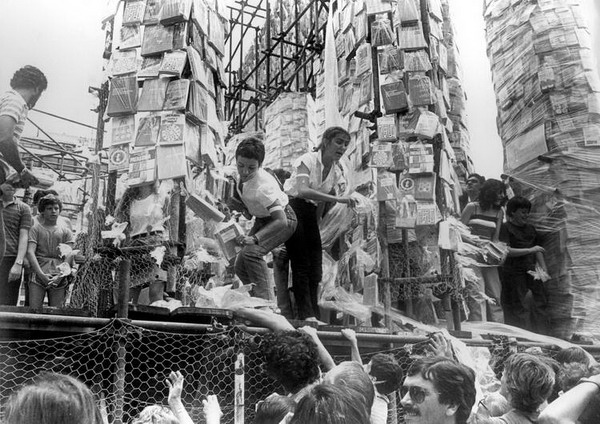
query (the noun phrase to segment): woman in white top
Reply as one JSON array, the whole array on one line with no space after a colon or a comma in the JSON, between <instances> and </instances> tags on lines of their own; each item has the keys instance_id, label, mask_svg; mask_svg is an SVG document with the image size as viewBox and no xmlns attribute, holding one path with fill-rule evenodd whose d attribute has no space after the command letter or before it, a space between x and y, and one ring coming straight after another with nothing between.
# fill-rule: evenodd
<instances>
[{"instance_id":1,"label":"woman in white top","mask_svg":"<svg viewBox=\"0 0 600 424\"><path fill-rule=\"evenodd\" d=\"M244 204L249 214L255 217L254 225L248 234L239 236L237 241L243 247L236 258L235 269L236 274L244 284L254 284L253 291L254 296L269 300L273 298L272 291L269 287L268 270L264 257L270 251L283 243L293 234L296 227L296 217L294 212L288 204L288 197L281 189L279 183L274 176L261 167L265 156L265 148L263 144L258 138L251 137L241 141L236 150L236 161L239 180L236 186L236 193Z\"/></svg>"},{"instance_id":2,"label":"woman in white top","mask_svg":"<svg viewBox=\"0 0 600 424\"><path fill-rule=\"evenodd\" d=\"M319 318L318 299L317 290L322 277L322 247L318 224L317 208L319 203L328 202L344 203L350 206L354 206L355 202L351 197L340 197L335 194L335 187L343 178L343 171L339 163L350 142L350 134L341 127L330 127L324 132L320 146L315 151L304 154L296 161L292 175L286 182L284 189L290 197L290 204L296 214L298 221L297 229L293 236L285 243L292 269L293 290L298 310L299 319L305 319L314 320Z\"/></svg>"}]
</instances>

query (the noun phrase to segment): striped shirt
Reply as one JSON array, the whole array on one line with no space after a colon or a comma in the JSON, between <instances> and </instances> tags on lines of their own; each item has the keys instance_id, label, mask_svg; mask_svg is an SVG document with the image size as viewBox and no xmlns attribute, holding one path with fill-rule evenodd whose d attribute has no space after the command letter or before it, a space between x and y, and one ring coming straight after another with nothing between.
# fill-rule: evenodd
<instances>
[{"instance_id":1,"label":"striped shirt","mask_svg":"<svg viewBox=\"0 0 600 424\"><path fill-rule=\"evenodd\" d=\"M495 216L484 215L478 203L474 203L477 205L475 213L472 214L469 220L468 225L471 229L472 234L480 237L486 239L491 240L496 232L497 223L501 210L497 212Z\"/></svg>"},{"instance_id":2,"label":"striped shirt","mask_svg":"<svg viewBox=\"0 0 600 424\"><path fill-rule=\"evenodd\" d=\"M16 124L13 132L15 139L19 140L23 131L27 117L29 109L25 100L17 91L11 89L0 96L0 116L8 116L14 119Z\"/></svg>"}]
</instances>

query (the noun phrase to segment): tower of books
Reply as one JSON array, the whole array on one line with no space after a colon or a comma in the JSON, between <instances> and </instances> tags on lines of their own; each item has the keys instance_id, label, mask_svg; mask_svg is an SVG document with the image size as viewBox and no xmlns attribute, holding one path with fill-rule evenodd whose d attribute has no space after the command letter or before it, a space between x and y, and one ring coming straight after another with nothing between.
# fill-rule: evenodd
<instances>
[{"instance_id":1,"label":"tower of books","mask_svg":"<svg viewBox=\"0 0 600 424\"><path fill-rule=\"evenodd\" d=\"M600 198L598 194L600 179L600 88L598 72L591 48L591 40L580 1L519 1L487 0L485 8L486 35L498 110L497 121L505 152L505 170L513 179L514 191L529 198L533 205L533 222L543 237L543 245L546 249L546 259L552 279L547 284L553 328L558 336L567 337L574 331L600 333L600 268L596 256L600 231Z\"/></svg>"}]
</instances>

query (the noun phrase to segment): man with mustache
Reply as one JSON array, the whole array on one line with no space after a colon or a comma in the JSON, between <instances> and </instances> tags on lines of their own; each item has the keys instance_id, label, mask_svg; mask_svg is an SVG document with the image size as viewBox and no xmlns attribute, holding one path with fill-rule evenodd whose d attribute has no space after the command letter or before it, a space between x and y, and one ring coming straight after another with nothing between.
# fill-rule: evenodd
<instances>
[{"instance_id":1,"label":"man with mustache","mask_svg":"<svg viewBox=\"0 0 600 424\"><path fill-rule=\"evenodd\" d=\"M443 357L418 358L410 367L402 387L402 396L401 403L405 412L405 423L410 424L466 424L476 398L475 379L475 373L472 369L453 360Z\"/></svg>"}]
</instances>

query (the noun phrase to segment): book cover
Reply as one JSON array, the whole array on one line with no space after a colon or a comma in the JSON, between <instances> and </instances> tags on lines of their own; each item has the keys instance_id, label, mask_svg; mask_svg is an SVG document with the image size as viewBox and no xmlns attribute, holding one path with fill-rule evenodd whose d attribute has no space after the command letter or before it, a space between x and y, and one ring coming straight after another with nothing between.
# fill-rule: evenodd
<instances>
[{"instance_id":1,"label":"book cover","mask_svg":"<svg viewBox=\"0 0 600 424\"><path fill-rule=\"evenodd\" d=\"M168 52L164 54L161 66L159 72L161 75L172 76L180 78L182 74L187 63L187 55L186 51L182 50L178 50L176 51Z\"/></svg>"},{"instance_id":2,"label":"book cover","mask_svg":"<svg viewBox=\"0 0 600 424\"><path fill-rule=\"evenodd\" d=\"M146 0L129 0L125 2L123 16L122 25L126 26L133 25L138 25L142 23L146 7Z\"/></svg>"},{"instance_id":3,"label":"book cover","mask_svg":"<svg viewBox=\"0 0 600 424\"><path fill-rule=\"evenodd\" d=\"M186 48L188 59L190 66L192 78L200 83L205 86L207 83L207 73L208 71L206 65L202 59L200 53L193 47L190 46Z\"/></svg>"},{"instance_id":4,"label":"book cover","mask_svg":"<svg viewBox=\"0 0 600 424\"><path fill-rule=\"evenodd\" d=\"M208 7L205 0L193 0L193 4L192 17L193 22L205 35L208 31L209 24L208 11Z\"/></svg>"},{"instance_id":5,"label":"book cover","mask_svg":"<svg viewBox=\"0 0 600 424\"><path fill-rule=\"evenodd\" d=\"M184 114L175 112L163 115L161 121L160 127L159 142L160 145L184 144L185 116Z\"/></svg>"},{"instance_id":6,"label":"book cover","mask_svg":"<svg viewBox=\"0 0 600 424\"><path fill-rule=\"evenodd\" d=\"M135 147L153 147L157 144L161 126L161 118L160 114L152 114L140 118L137 132L135 140Z\"/></svg>"},{"instance_id":7,"label":"book cover","mask_svg":"<svg viewBox=\"0 0 600 424\"><path fill-rule=\"evenodd\" d=\"M137 110L138 90L137 80L135 76L125 76L123 77L116 77L111 79L108 100L107 108L106 112L108 116L118 116L135 114Z\"/></svg>"},{"instance_id":8,"label":"book cover","mask_svg":"<svg viewBox=\"0 0 600 424\"><path fill-rule=\"evenodd\" d=\"M170 110L185 111L188 102L190 87L190 80L184 79L176 79L170 81L168 84L162 110Z\"/></svg>"},{"instance_id":9,"label":"book cover","mask_svg":"<svg viewBox=\"0 0 600 424\"><path fill-rule=\"evenodd\" d=\"M143 56L155 55L161 53L171 51L173 47L173 26L167 27L159 24L153 25L145 25L141 54Z\"/></svg>"},{"instance_id":10,"label":"book cover","mask_svg":"<svg viewBox=\"0 0 600 424\"><path fill-rule=\"evenodd\" d=\"M225 215L221 212L213 205L209 202L196 194L190 193L187 197L185 202L188 207L198 216L206 221L211 220L218 222L225 220Z\"/></svg>"},{"instance_id":11,"label":"book cover","mask_svg":"<svg viewBox=\"0 0 600 424\"><path fill-rule=\"evenodd\" d=\"M377 118L377 136L378 140L383 141L395 141L398 139L397 132L396 119L394 115L388 115Z\"/></svg>"},{"instance_id":12,"label":"book cover","mask_svg":"<svg viewBox=\"0 0 600 424\"><path fill-rule=\"evenodd\" d=\"M356 54L355 58L356 62L356 66L355 75L358 76L371 71L372 67L372 62L371 45L368 43L364 43L356 50Z\"/></svg>"},{"instance_id":13,"label":"book cover","mask_svg":"<svg viewBox=\"0 0 600 424\"><path fill-rule=\"evenodd\" d=\"M144 12L143 23L144 25L155 24L159 22L161 7L161 0L147 0L146 3L145 14Z\"/></svg>"},{"instance_id":14,"label":"book cover","mask_svg":"<svg viewBox=\"0 0 600 424\"><path fill-rule=\"evenodd\" d=\"M237 224L233 220L220 228L215 232L215 238L218 242L223 254L226 259L230 261L235 258L241 249L241 246L237 243L236 239L242 234Z\"/></svg>"},{"instance_id":15,"label":"book cover","mask_svg":"<svg viewBox=\"0 0 600 424\"><path fill-rule=\"evenodd\" d=\"M120 145L113 145L109 147L108 156L108 171L111 172L116 171L119 173L127 172L129 168L129 144L122 144Z\"/></svg>"},{"instance_id":16,"label":"book cover","mask_svg":"<svg viewBox=\"0 0 600 424\"><path fill-rule=\"evenodd\" d=\"M436 182L437 178L435 173L432 174L420 175L415 179L415 199L421 201L428 201L432 202L435 201L435 196Z\"/></svg>"},{"instance_id":17,"label":"book cover","mask_svg":"<svg viewBox=\"0 0 600 424\"><path fill-rule=\"evenodd\" d=\"M159 74L159 70L162 62L162 55L156 55L154 56L147 56L143 58L140 68L137 73L138 79L158 78Z\"/></svg>"},{"instance_id":18,"label":"book cover","mask_svg":"<svg viewBox=\"0 0 600 424\"><path fill-rule=\"evenodd\" d=\"M187 166L185 145L174 145L170 146L157 146L157 175L159 180L171 179L185 177L187 174Z\"/></svg>"},{"instance_id":19,"label":"book cover","mask_svg":"<svg viewBox=\"0 0 600 424\"><path fill-rule=\"evenodd\" d=\"M395 226L401 228L415 228L417 216L417 204L414 197L415 189L415 179L411 176L407 174L402 174L400 178L398 186L399 190L399 198L397 202L397 210Z\"/></svg>"},{"instance_id":20,"label":"book cover","mask_svg":"<svg viewBox=\"0 0 600 424\"><path fill-rule=\"evenodd\" d=\"M134 49L141 46L141 34L139 25L132 26L122 26L120 30L120 40L119 49L122 50Z\"/></svg>"},{"instance_id":21,"label":"book cover","mask_svg":"<svg viewBox=\"0 0 600 424\"><path fill-rule=\"evenodd\" d=\"M131 187L154 183L156 179L156 148L149 148L147 149L141 149L130 152L129 159L128 184Z\"/></svg>"},{"instance_id":22,"label":"book cover","mask_svg":"<svg viewBox=\"0 0 600 424\"><path fill-rule=\"evenodd\" d=\"M190 15L191 7L191 0L165 0L163 3L161 12L160 17L160 23L164 25L172 25L179 22L183 22L188 20Z\"/></svg>"},{"instance_id":23,"label":"book cover","mask_svg":"<svg viewBox=\"0 0 600 424\"><path fill-rule=\"evenodd\" d=\"M395 200L398 196L398 191L396 185L395 178L396 180L395 174L388 172L383 171L378 173L377 178L377 200L382 201Z\"/></svg>"},{"instance_id":24,"label":"book cover","mask_svg":"<svg viewBox=\"0 0 600 424\"><path fill-rule=\"evenodd\" d=\"M430 144L419 143L412 143L409 148L409 173L413 174L432 173L433 171L434 163L433 146Z\"/></svg>"},{"instance_id":25,"label":"book cover","mask_svg":"<svg viewBox=\"0 0 600 424\"><path fill-rule=\"evenodd\" d=\"M387 114L394 113L401 113L406 111L409 109L408 100L402 81L392 82L393 83L383 84L380 86L381 92L381 98L383 102L383 105Z\"/></svg>"},{"instance_id":26,"label":"book cover","mask_svg":"<svg viewBox=\"0 0 600 424\"><path fill-rule=\"evenodd\" d=\"M196 165L201 165L200 140L200 128L195 125L186 125L185 130L184 138L185 144L185 154L187 159Z\"/></svg>"},{"instance_id":27,"label":"book cover","mask_svg":"<svg viewBox=\"0 0 600 424\"><path fill-rule=\"evenodd\" d=\"M116 50L112 55L110 61L110 67L109 67L111 75L118 76L135 73L137 70L137 55L136 50Z\"/></svg>"},{"instance_id":28,"label":"book cover","mask_svg":"<svg viewBox=\"0 0 600 424\"><path fill-rule=\"evenodd\" d=\"M206 99L208 94L204 88L197 82L191 80L188 103L186 114L188 119L195 124L199 125L207 122L207 103Z\"/></svg>"},{"instance_id":29,"label":"book cover","mask_svg":"<svg viewBox=\"0 0 600 424\"><path fill-rule=\"evenodd\" d=\"M129 116L117 117L111 119L111 145L125 144L129 144L134 141L135 133L135 115L127 115Z\"/></svg>"},{"instance_id":30,"label":"book cover","mask_svg":"<svg viewBox=\"0 0 600 424\"><path fill-rule=\"evenodd\" d=\"M428 76L422 76L416 75L409 79L408 85L410 98L414 106L424 106L433 104L435 101L435 93L433 85L431 81Z\"/></svg>"},{"instance_id":31,"label":"book cover","mask_svg":"<svg viewBox=\"0 0 600 424\"><path fill-rule=\"evenodd\" d=\"M392 143L388 142L377 141L372 144L371 150L371 155L370 166L373 167L383 168L387 168L393 165L392 154Z\"/></svg>"},{"instance_id":32,"label":"book cover","mask_svg":"<svg viewBox=\"0 0 600 424\"><path fill-rule=\"evenodd\" d=\"M187 47L188 43L187 44L188 36L188 22L180 22L173 25L173 50L184 49Z\"/></svg>"},{"instance_id":33,"label":"book cover","mask_svg":"<svg viewBox=\"0 0 600 424\"><path fill-rule=\"evenodd\" d=\"M207 42L214 48L218 55L222 57L225 51L224 42L225 38L224 33L224 24L219 16L214 10L208 9L209 15L209 28Z\"/></svg>"},{"instance_id":34,"label":"book cover","mask_svg":"<svg viewBox=\"0 0 600 424\"><path fill-rule=\"evenodd\" d=\"M169 85L169 80L166 78L158 78L154 79L146 79L143 83L141 94L138 103L138 112L149 111L161 111L166 97L167 86Z\"/></svg>"}]
</instances>

